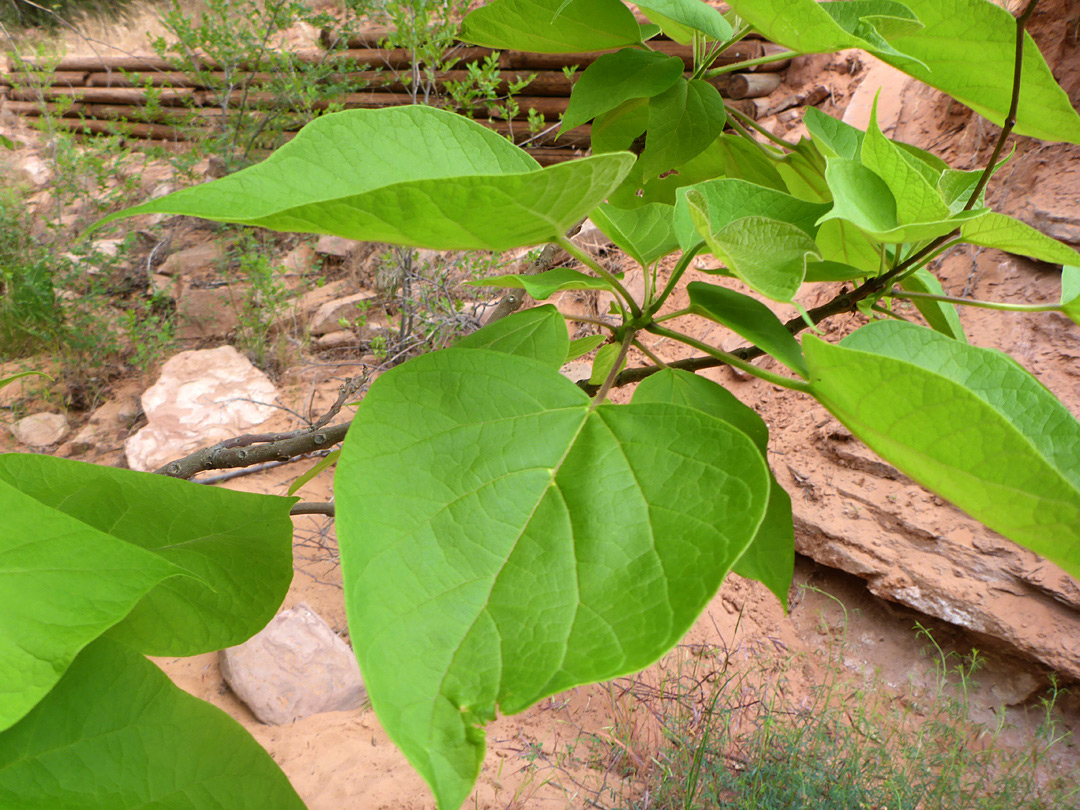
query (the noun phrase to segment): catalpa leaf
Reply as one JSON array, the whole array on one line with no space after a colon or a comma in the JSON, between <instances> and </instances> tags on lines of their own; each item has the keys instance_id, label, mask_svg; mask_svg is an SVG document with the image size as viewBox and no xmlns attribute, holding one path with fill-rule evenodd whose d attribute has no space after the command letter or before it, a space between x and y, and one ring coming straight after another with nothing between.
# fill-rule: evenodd
<instances>
[{"instance_id":1,"label":"catalpa leaf","mask_svg":"<svg viewBox=\"0 0 1080 810\"><path fill-rule=\"evenodd\" d=\"M20 719L54 687L81 649L122 620L147 593L166 579L185 575L183 570L156 555L111 536L60 511L44 505L6 480L0 480L0 510L5 515L0 540L0 675L0 729L6 729Z\"/></svg>"},{"instance_id":2,"label":"catalpa leaf","mask_svg":"<svg viewBox=\"0 0 1080 810\"><path fill-rule=\"evenodd\" d=\"M802 52L829 52L848 47L860 47L933 87L942 90L1001 126L1010 107L1015 57L1016 21L1007 10L983 0L903 0L923 27L914 31L888 33L887 50L862 38L859 44L822 7L841 7L849 3L817 3L812 0L732 0L731 7L769 39ZM1025 34L1020 101L1017 116L1016 132L1034 137L1080 143L1080 119L1029 34Z\"/></svg>"},{"instance_id":3,"label":"catalpa leaf","mask_svg":"<svg viewBox=\"0 0 1080 810\"><path fill-rule=\"evenodd\" d=\"M814 241L795 225L761 216L746 216L717 229L711 225L706 199L699 191L691 190L685 196L690 216L699 235L704 239L709 251L725 265L731 274L739 278L756 291L776 301L790 301L803 283L808 256L821 259Z\"/></svg>"},{"instance_id":4,"label":"catalpa leaf","mask_svg":"<svg viewBox=\"0 0 1080 810\"><path fill-rule=\"evenodd\" d=\"M570 362L583 356L596 349L607 340L607 336L603 334L597 334L571 340L566 358L566 362Z\"/></svg>"},{"instance_id":5,"label":"catalpa leaf","mask_svg":"<svg viewBox=\"0 0 1080 810\"><path fill-rule=\"evenodd\" d=\"M743 432L707 414L677 405L602 405L595 408L582 390L554 370L524 358L480 350L448 350L421 356L380 376L363 401L345 441L335 487L345 593L354 646L373 705L383 727L430 785L442 810L457 809L471 790L485 751L483 727L500 711L515 714L546 696L583 683L611 678L647 666L675 644L715 593L723 577L752 541L764 516L769 494L769 472L757 447ZM401 639L409 638L410 656L401 656Z\"/></svg>"},{"instance_id":6,"label":"catalpa leaf","mask_svg":"<svg viewBox=\"0 0 1080 810\"><path fill-rule=\"evenodd\" d=\"M824 261L832 263L830 268L821 268L823 272L829 273L840 270L835 265L846 265L859 271L854 277L876 276L883 272L881 245L853 224L842 219L831 219L820 224L815 240ZM807 267L807 280L815 280L811 275L810 265ZM834 277L830 279L815 279L818 280L847 280L841 277Z\"/></svg>"},{"instance_id":7,"label":"catalpa leaf","mask_svg":"<svg viewBox=\"0 0 1080 810\"><path fill-rule=\"evenodd\" d=\"M1061 299L1062 311L1080 326L1080 266L1071 266L1067 265L1062 267L1062 294Z\"/></svg>"},{"instance_id":8,"label":"catalpa leaf","mask_svg":"<svg viewBox=\"0 0 1080 810\"><path fill-rule=\"evenodd\" d=\"M564 318L553 305L544 305L513 314L488 325L458 341L454 348L487 349L531 358L558 370L565 362L569 348L569 336Z\"/></svg>"},{"instance_id":9,"label":"catalpa leaf","mask_svg":"<svg viewBox=\"0 0 1080 810\"><path fill-rule=\"evenodd\" d=\"M634 404L663 403L688 406L728 422L751 438L765 459L769 430L759 415L741 402L725 388L703 377L680 370L666 369L650 375L637 386L632 399ZM786 610L794 567L794 534L790 499L770 471L770 493L766 514L752 542L733 569L738 575L762 582L773 592Z\"/></svg>"},{"instance_id":10,"label":"catalpa leaf","mask_svg":"<svg viewBox=\"0 0 1080 810\"><path fill-rule=\"evenodd\" d=\"M807 282L825 282L846 281L864 278L869 275L876 275L854 266L840 262L825 260L826 261L807 262L805 280ZM820 248L820 239L818 243Z\"/></svg>"},{"instance_id":11,"label":"catalpa leaf","mask_svg":"<svg viewBox=\"0 0 1080 810\"><path fill-rule=\"evenodd\" d=\"M671 38L683 44L691 44L694 32L700 32L710 39L717 41L725 41L733 37L733 31L729 23L719 11L701 0L647 0L647 7L639 5L641 12L654 22L659 24Z\"/></svg>"},{"instance_id":12,"label":"catalpa leaf","mask_svg":"<svg viewBox=\"0 0 1080 810\"><path fill-rule=\"evenodd\" d=\"M511 274L496 276L476 280L466 283L475 286L487 286L511 289L523 289L536 300L544 300L561 291L593 289L600 290L611 290L610 284L603 279L568 268L556 268L537 274Z\"/></svg>"},{"instance_id":13,"label":"catalpa leaf","mask_svg":"<svg viewBox=\"0 0 1080 810\"><path fill-rule=\"evenodd\" d=\"M292 578L292 523L288 513L295 499L213 488L174 478L88 464L46 456L11 454L0 457L0 481L37 502L30 514L59 513L117 542L155 554L189 576L166 580L152 589L109 634L149 655L194 655L241 643L267 624L282 603Z\"/></svg>"},{"instance_id":14,"label":"catalpa leaf","mask_svg":"<svg viewBox=\"0 0 1080 810\"><path fill-rule=\"evenodd\" d=\"M808 106L805 111L804 122L815 144L826 158L840 157L852 160L858 160L861 154L864 132L822 112L815 107Z\"/></svg>"},{"instance_id":15,"label":"catalpa leaf","mask_svg":"<svg viewBox=\"0 0 1080 810\"><path fill-rule=\"evenodd\" d=\"M492 48L550 53L567 53L603 50L638 44L642 41L642 33L632 13L624 4L616 0L495 0L469 13L462 22L459 36L463 41Z\"/></svg>"},{"instance_id":16,"label":"catalpa leaf","mask_svg":"<svg viewBox=\"0 0 1080 810\"><path fill-rule=\"evenodd\" d=\"M620 345L616 343L609 343L599 348L594 358L588 382L593 385L602 385L612 370L620 352ZM625 356L621 365L625 366Z\"/></svg>"},{"instance_id":17,"label":"catalpa leaf","mask_svg":"<svg viewBox=\"0 0 1080 810\"><path fill-rule=\"evenodd\" d=\"M0 806L25 810L57 810L61 808L192 810L199 808L229 808L233 810L304 810L304 805L276 763L240 724L219 709L184 692L144 657L112 639L99 639L82 651L54 689L18 724L0 734Z\"/></svg>"},{"instance_id":18,"label":"catalpa leaf","mask_svg":"<svg viewBox=\"0 0 1080 810\"><path fill-rule=\"evenodd\" d=\"M783 192L786 191L785 183L778 170L775 162L765 155L758 146L739 136L725 133L720 136L714 144L713 149L720 155L722 162L722 171L717 174L723 177L741 180ZM808 107L807 112L816 108Z\"/></svg>"},{"instance_id":19,"label":"catalpa leaf","mask_svg":"<svg viewBox=\"0 0 1080 810\"><path fill-rule=\"evenodd\" d=\"M937 189L937 175L933 175L932 181L910 161L908 155L882 133L877 122L877 98L875 98L868 129L861 148L861 163L880 177L889 189L896 203L896 216L898 223L904 225L916 223L941 221L948 218L951 213Z\"/></svg>"},{"instance_id":20,"label":"catalpa leaf","mask_svg":"<svg viewBox=\"0 0 1080 810\"><path fill-rule=\"evenodd\" d=\"M964 224L960 233L965 242L997 249L1055 264L1080 264L1080 252L1020 221L996 212L988 212L983 216Z\"/></svg>"},{"instance_id":21,"label":"catalpa leaf","mask_svg":"<svg viewBox=\"0 0 1080 810\"><path fill-rule=\"evenodd\" d=\"M812 394L865 443L912 478L947 499L994 530L1058 564L1075 577L1080 575L1080 424L1064 405L1013 359L995 350L975 347L913 324L882 320L861 328L834 347L810 335L802 343L811 373Z\"/></svg>"},{"instance_id":22,"label":"catalpa leaf","mask_svg":"<svg viewBox=\"0 0 1080 810\"><path fill-rule=\"evenodd\" d=\"M174 213L286 231L333 234L348 238L433 248L502 250L554 240L615 189L635 161L632 154L601 155L540 169L531 157L491 130L454 113L423 106L347 111L319 117L263 162L216 181L185 189L106 217L102 222L143 213Z\"/></svg>"},{"instance_id":23,"label":"catalpa leaf","mask_svg":"<svg viewBox=\"0 0 1080 810\"><path fill-rule=\"evenodd\" d=\"M826 178L833 193L834 203L832 210L820 219L820 224L835 219L842 219L852 223L874 239L889 243L905 243L932 239L947 234L988 213L987 209L965 211L935 219L913 222L901 222L900 212L911 214L906 203L898 208L897 201L885 180L862 163L844 158L829 158Z\"/></svg>"},{"instance_id":24,"label":"catalpa leaf","mask_svg":"<svg viewBox=\"0 0 1080 810\"><path fill-rule=\"evenodd\" d=\"M683 75L684 65L680 58L655 52L627 48L614 53L603 54L587 67L575 83L559 132L563 133L621 105L625 102L637 98L650 98L670 88Z\"/></svg>"},{"instance_id":25,"label":"catalpa leaf","mask_svg":"<svg viewBox=\"0 0 1080 810\"><path fill-rule=\"evenodd\" d=\"M799 343L774 313L763 303L742 293L719 286L700 282L691 282L687 288L691 309L696 313L722 324L778 360L801 376L806 377L808 373Z\"/></svg>"},{"instance_id":26,"label":"catalpa leaf","mask_svg":"<svg viewBox=\"0 0 1080 810\"><path fill-rule=\"evenodd\" d=\"M674 206L657 203L650 203L634 209L620 209L605 203L597 207L590 215L597 227L617 245L642 266L647 267L660 258L678 249L679 245L674 232Z\"/></svg>"},{"instance_id":27,"label":"catalpa leaf","mask_svg":"<svg viewBox=\"0 0 1080 810\"><path fill-rule=\"evenodd\" d=\"M933 329L952 338L964 342L968 342L954 304L923 298L915 298L911 301ZM900 283L901 289L940 296L945 294L940 282L934 275L924 268L920 268L910 275L906 276Z\"/></svg>"},{"instance_id":28,"label":"catalpa leaf","mask_svg":"<svg viewBox=\"0 0 1080 810\"><path fill-rule=\"evenodd\" d=\"M721 134L726 120L726 110L718 90L707 82L696 79L688 81L680 78L672 87L649 100L648 133L644 150L640 158L640 168L646 178L652 177L683 164L702 152Z\"/></svg>"},{"instance_id":29,"label":"catalpa leaf","mask_svg":"<svg viewBox=\"0 0 1080 810\"><path fill-rule=\"evenodd\" d=\"M720 178L686 187L678 193L674 219L675 232L681 248L686 251L701 239L690 217L686 196L691 190L700 193L706 199L710 227L719 229L743 217L752 216L766 217L791 224L812 238L817 232L816 221L830 209L828 204L809 202L774 189L737 179Z\"/></svg>"}]
</instances>

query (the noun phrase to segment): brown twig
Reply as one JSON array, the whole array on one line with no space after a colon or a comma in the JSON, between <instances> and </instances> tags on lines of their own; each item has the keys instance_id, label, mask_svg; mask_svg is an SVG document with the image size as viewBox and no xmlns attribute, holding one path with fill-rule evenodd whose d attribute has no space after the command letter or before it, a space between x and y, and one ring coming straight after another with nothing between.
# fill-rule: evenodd
<instances>
[{"instance_id":1,"label":"brown twig","mask_svg":"<svg viewBox=\"0 0 1080 810\"><path fill-rule=\"evenodd\" d=\"M333 503L311 502L298 502L291 507L290 515L304 515L311 514L324 515L330 517L335 517L335 507Z\"/></svg>"}]
</instances>

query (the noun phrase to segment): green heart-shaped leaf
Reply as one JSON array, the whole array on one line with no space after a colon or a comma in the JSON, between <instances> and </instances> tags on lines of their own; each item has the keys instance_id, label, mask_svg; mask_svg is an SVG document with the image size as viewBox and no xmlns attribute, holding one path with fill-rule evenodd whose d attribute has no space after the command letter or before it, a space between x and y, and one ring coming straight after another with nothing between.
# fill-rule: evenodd
<instances>
[{"instance_id":1,"label":"green heart-shaped leaf","mask_svg":"<svg viewBox=\"0 0 1080 810\"><path fill-rule=\"evenodd\" d=\"M674 206L657 203L649 203L634 209L621 209L608 204L601 204L589 215L600 230L643 267L647 267L660 258L678 249L679 245L674 232Z\"/></svg>"},{"instance_id":2,"label":"green heart-shaped leaf","mask_svg":"<svg viewBox=\"0 0 1080 810\"><path fill-rule=\"evenodd\" d=\"M463 338L455 344L455 348L474 348L487 349L530 358L557 369L565 363L569 347L569 336L564 318L553 305L544 305L513 314L494 322Z\"/></svg>"},{"instance_id":3,"label":"green heart-shaped leaf","mask_svg":"<svg viewBox=\"0 0 1080 810\"><path fill-rule=\"evenodd\" d=\"M682 76L684 65L680 58L638 49L624 49L615 53L603 54L587 67L575 83L560 129L561 133L580 125L595 117L611 110L632 99L652 97L667 90Z\"/></svg>"},{"instance_id":4,"label":"green heart-shaped leaf","mask_svg":"<svg viewBox=\"0 0 1080 810\"><path fill-rule=\"evenodd\" d=\"M633 154L612 154L586 158L541 169L526 153L487 128L456 114L422 106L347 111L319 117L264 162L216 181L185 189L110 216L102 222L142 213L174 213L286 231L334 234L348 238L442 249L485 249L498 251L557 239L616 188L634 162Z\"/></svg>"},{"instance_id":5,"label":"green heart-shaped leaf","mask_svg":"<svg viewBox=\"0 0 1080 810\"><path fill-rule=\"evenodd\" d=\"M1057 563L1074 576L1080 573L1080 423L1043 385L1003 352L968 345L917 325L894 321L880 321L861 328L835 346L808 335L802 343L811 374L812 394L873 450L917 481L946 498L994 530Z\"/></svg>"},{"instance_id":6,"label":"green heart-shaped leaf","mask_svg":"<svg viewBox=\"0 0 1080 810\"><path fill-rule=\"evenodd\" d=\"M1080 252L1020 221L996 212L987 212L984 216L963 224L961 235L964 241L1029 257L1042 261L1063 265L1080 263Z\"/></svg>"},{"instance_id":7,"label":"green heart-shaped leaf","mask_svg":"<svg viewBox=\"0 0 1080 810\"><path fill-rule=\"evenodd\" d=\"M741 430L701 412L675 405L593 406L582 390L553 370L525 358L479 350L450 350L422 356L379 377L363 401L345 443L335 485L341 555L352 639L374 707L384 728L431 786L442 809L457 808L471 789L484 754L483 726L500 710L512 714L557 691L641 669L672 647L691 624L758 531L768 501L770 476L759 450ZM410 655L401 656L401 639L409 640Z\"/></svg>"},{"instance_id":8,"label":"green heart-shaped leaf","mask_svg":"<svg viewBox=\"0 0 1080 810\"><path fill-rule=\"evenodd\" d=\"M720 11L699 0L647 0L648 8L639 4L638 8L648 18L662 27L669 37L683 44L692 44L694 31L700 32L710 39L717 41L725 41L733 37L733 29Z\"/></svg>"},{"instance_id":9,"label":"green heart-shaped leaf","mask_svg":"<svg viewBox=\"0 0 1080 810\"><path fill-rule=\"evenodd\" d=\"M930 299L916 298L911 301L933 329L954 339L968 342L954 304ZM902 289L939 296L945 295L941 284L935 276L923 267L905 277L900 284Z\"/></svg>"},{"instance_id":10,"label":"green heart-shaped leaf","mask_svg":"<svg viewBox=\"0 0 1080 810\"><path fill-rule=\"evenodd\" d=\"M295 499L225 490L158 475L87 464L45 456L13 454L0 456L0 484L17 489L22 498L34 499L33 507L22 507L35 520L50 514L78 522L82 531L111 536L112 542L149 552L189 576L167 580L153 589L110 631L110 635L150 655L194 655L241 643L267 624L282 602L292 578L292 523L288 514ZM58 551L46 543L37 551L51 559ZM75 599L84 588L74 580L68 589Z\"/></svg>"},{"instance_id":11,"label":"green heart-shaped leaf","mask_svg":"<svg viewBox=\"0 0 1080 810\"><path fill-rule=\"evenodd\" d=\"M242 726L224 712L184 692L147 659L114 640L101 638L82 651L53 690L21 722L0 734L0 806L25 810L55 810L59 808L98 808L112 810L227 808L238 810L304 810L304 805L278 766Z\"/></svg>"},{"instance_id":12,"label":"green heart-shaped leaf","mask_svg":"<svg viewBox=\"0 0 1080 810\"><path fill-rule=\"evenodd\" d=\"M494 0L468 14L462 22L459 37L464 41L492 48L530 51L542 53L570 53L611 49L641 43L642 33L632 13L624 4L615 0Z\"/></svg>"}]
</instances>

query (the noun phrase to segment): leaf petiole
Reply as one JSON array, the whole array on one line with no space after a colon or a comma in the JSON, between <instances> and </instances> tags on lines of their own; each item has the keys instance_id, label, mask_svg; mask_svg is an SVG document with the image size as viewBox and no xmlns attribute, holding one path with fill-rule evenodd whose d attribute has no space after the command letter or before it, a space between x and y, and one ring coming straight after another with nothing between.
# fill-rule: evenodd
<instances>
[{"instance_id":1,"label":"leaf petiole","mask_svg":"<svg viewBox=\"0 0 1080 810\"><path fill-rule=\"evenodd\" d=\"M731 72L735 72L759 65L790 59L799 55L799 52L789 50L772 54L768 54L764 56L715 68L710 70L705 73L705 78L711 78Z\"/></svg>"},{"instance_id":2,"label":"leaf petiole","mask_svg":"<svg viewBox=\"0 0 1080 810\"><path fill-rule=\"evenodd\" d=\"M615 276L603 267L584 251L580 249L564 236L560 236L555 242L570 255L587 266L608 283L627 304L632 314L636 318L641 316L642 312L639 306L632 296Z\"/></svg>"},{"instance_id":3,"label":"leaf petiole","mask_svg":"<svg viewBox=\"0 0 1080 810\"><path fill-rule=\"evenodd\" d=\"M947 296L943 296L927 293L894 289L888 296L898 299L913 299L929 300L952 304L1005 311L1030 312L1063 311L1062 304L1031 305L1002 303Z\"/></svg>"}]
</instances>

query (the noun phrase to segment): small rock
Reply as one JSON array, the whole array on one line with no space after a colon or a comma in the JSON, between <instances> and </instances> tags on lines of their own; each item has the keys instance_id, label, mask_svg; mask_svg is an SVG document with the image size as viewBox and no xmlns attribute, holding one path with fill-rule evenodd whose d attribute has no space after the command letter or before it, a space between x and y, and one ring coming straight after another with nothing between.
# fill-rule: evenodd
<instances>
[{"instance_id":1,"label":"small rock","mask_svg":"<svg viewBox=\"0 0 1080 810\"><path fill-rule=\"evenodd\" d=\"M305 275L313 272L318 263L317 254L308 244L301 244L283 256L279 263L288 274Z\"/></svg>"},{"instance_id":2,"label":"small rock","mask_svg":"<svg viewBox=\"0 0 1080 810\"><path fill-rule=\"evenodd\" d=\"M376 298L376 293L369 291L363 291L325 303L316 311L310 322L309 333L317 337L340 329L347 324L351 326L366 319L363 303Z\"/></svg>"},{"instance_id":3,"label":"small rock","mask_svg":"<svg viewBox=\"0 0 1080 810\"><path fill-rule=\"evenodd\" d=\"M206 242L171 254L157 269L158 273L164 275L178 275L191 274L202 269L212 267L220 262L224 254L222 247L214 242Z\"/></svg>"},{"instance_id":4,"label":"small rock","mask_svg":"<svg viewBox=\"0 0 1080 810\"><path fill-rule=\"evenodd\" d=\"M35 155L30 155L21 160L18 167L18 172L24 181L35 187L42 187L48 184L50 177L50 170L48 165L39 157Z\"/></svg>"},{"instance_id":5,"label":"small rock","mask_svg":"<svg viewBox=\"0 0 1080 810\"><path fill-rule=\"evenodd\" d=\"M182 352L165 362L158 381L141 396L142 406L148 421L148 425L126 441L125 448L130 469L150 472L171 460L218 441L240 435L270 418L275 412L276 389L267 377L230 345L214 349Z\"/></svg>"},{"instance_id":6,"label":"small rock","mask_svg":"<svg viewBox=\"0 0 1080 810\"><path fill-rule=\"evenodd\" d=\"M219 658L223 678L235 694L246 704L261 722L273 725L287 724L304 717L328 711L344 711L362 708L366 702L366 692L358 665L350 647L336 635L323 619L304 603L278 614L269 625L245 643L220 651Z\"/></svg>"},{"instance_id":7,"label":"small rock","mask_svg":"<svg viewBox=\"0 0 1080 810\"><path fill-rule=\"evenodd\" d=\"M33 447L47 447L58 443L69 433L69 427L66 419L62 414L44 413L38 413L23 418L12 426L12 432L16 439L23 444Z\"/></svg>"},{"instance_id":8,"label":"small rock","mask_svg":"<svg viewBox=\"0 0 1080 810\"><path fill-rule=\"evenodd\" d=\"M178 276L174 277L155 273L150 276L150 290L153 295L163 295L174 301L178 300L183 288L183 283L182 278Z\"/></svg>"},{"instance_id":9,"label":"small rock","mask_svg":"<svg viewBox=\"0 0 1080 810\"><path fill-rule=\"evenodd\" d=\"M225 338L238 326L243 284L230 287L222 287L203 289L184 287L177 300L176 319L178 323L177 336L180 340Z\"/></svg>"},{"instance_id":10,"label":"small rock","mask_svg":"<svg viewBox=\"0 0 1080 810\"><path fill-rule=\"evenodd\" d=\"M322 255L327 255L342 258L346 258L354 248L361 243L354 240L346 239L342 237L329 235L324 235L318 241L315 248L315 252Z\"/></svg>"},{"instance_id":11,"label":"small rock","mask_svg":"<svg viewBox=\"0 0 1080 810\"><path fill-rule=\"evenodd\" d=\"M321 349L325 349L338 348L351 345L355 345L358 341L356 335L351 331L342 330L327 333L317 338L315 342L316 346Z\"/></svg>"}]
</instances>

